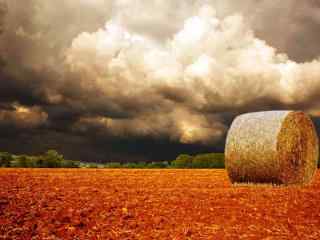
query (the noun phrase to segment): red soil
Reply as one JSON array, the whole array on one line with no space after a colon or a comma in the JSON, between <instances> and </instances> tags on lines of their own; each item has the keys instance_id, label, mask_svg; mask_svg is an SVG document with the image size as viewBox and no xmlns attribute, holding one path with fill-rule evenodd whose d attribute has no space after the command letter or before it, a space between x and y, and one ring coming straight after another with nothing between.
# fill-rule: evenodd
<instances>
[{"instance_id":1,"label":"red soil","mask_svg":"<svg viewBox=\"0 0 320 240\"><path fill-rule=\"evenodd\" d=\"M15 170L5 169L0 171L0 239L320 239L320 171L312 185L305 187L273 187L269 186L233 187L229 183L226 172L222 170Z\"/></svg>"}]
</instances>

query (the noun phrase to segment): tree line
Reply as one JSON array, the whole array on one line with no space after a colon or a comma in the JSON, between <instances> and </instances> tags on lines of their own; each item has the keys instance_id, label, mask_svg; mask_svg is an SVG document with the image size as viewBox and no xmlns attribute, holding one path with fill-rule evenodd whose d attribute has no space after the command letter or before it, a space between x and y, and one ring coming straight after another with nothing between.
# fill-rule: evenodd
<instances>
[{"instance_id":1,"label":"tree line","mask_svg":"<svg viewBox=\"0 0 320 240\"><path fill-rule=\"evenodd\" d=\"M181 154L174 161L151 162L141 162L133 163L135 162L125 163L114 162L104 163L90 163L63 159L65 158L55 150L50 150L45 153L37 156L21 155L16 155L5 152L0 152L0 167L5 168L124 168L147 169L181 168L200 169L202 168L207 169L213 168L214 169L225 168L224 159L224 153L216 153L200 154L193 156L186 154ZM320 167L320 160L317 166Z\"/></svg>"},{"instance_id":2,"label":"tree line","mask_svg":"<svg viewBox=\"0 0 320 240\"><path fill-rule=\"evenodd\" d=\"M153 162L121 163L117 162L101 163L90 163L82 162L78 161L66 160L62 154L60 154L55 150L50 150L45 153L41 155L34 156L26 155L16 155L5 152L0 152L0 167L5 168L124 168L149 169L156 168L154 169L169 168L224 168L224 154L218 153L201 154L193 156L185 154L179 155L175 160L171 161Z\"/></svg>"},{"instance_id":3,"label":"tree line","mask_svg":"<svg viewBox=\"0 0 320 240\"><path fill-rule=\"evenodd\" d=\"M0 152L0 167L11 168L9 167L16 168L76 168L80 166L80 162L77 161L65 160L63 156L56 151L54 150L49 150L44 154L36 156L22 155L16 155L5 152Z\"/></svg>"}]
</instances>

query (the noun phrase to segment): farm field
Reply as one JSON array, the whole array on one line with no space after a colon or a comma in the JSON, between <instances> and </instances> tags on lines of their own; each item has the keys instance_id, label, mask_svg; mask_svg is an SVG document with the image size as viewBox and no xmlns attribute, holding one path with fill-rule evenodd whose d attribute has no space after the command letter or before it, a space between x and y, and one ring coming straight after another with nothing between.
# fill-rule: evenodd
<instances>
[{"instance_id":1,"label":"farm field","mask_svg":"<svg viewBox=\"0 0 320 240\"><path fill-rule=\"evenodd\" d=\"M304 187L241 186L235 187L229 183L226 171L222 170L103 170L90 169L58 170L41 169L37 170L17 169L1 169L0 174L0 239L171 239L312 239L320 239L320 172L318 172L315 180L310 186Z\"/></svg>"}]
</instances>

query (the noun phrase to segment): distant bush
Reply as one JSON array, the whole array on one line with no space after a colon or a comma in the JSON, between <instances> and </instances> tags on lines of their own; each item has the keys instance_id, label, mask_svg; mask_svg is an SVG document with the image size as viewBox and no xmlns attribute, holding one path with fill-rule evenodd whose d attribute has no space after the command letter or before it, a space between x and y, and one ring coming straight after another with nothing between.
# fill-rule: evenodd
<instances>
[{"instance_id":1,"label":"distant bush","mask_svg":"<svg viewBox=\"0 0 320 240\"><path fill-rule=\"evenodd\" d=\"M30 159L32 157L29 157L25 155L20 155L22 156L17 156L13 158L13 162L12 160L10 164L11 167L22 168L28 168L31 164Z\"/></svg>"},{"instance_id":2,"label":"distant bush","mask_svg":"<svg viewBox=\"0 0 320 240\"><path fill-rule=\"evenodd\" d=\"M100 168L100 165L96 163L80 163L80 166L78 167L83 168Z\"/></svg>"},{"instance_id":3,"label":"distant bush","mask_svg":"<svg viewBox=\"0 0 320 240\"><path fill-rule=\"evenodd\" d=\"M224 168L224 154L222 153L209 153L207 154L201 154L194 156L192 156L184 154L178 156L177 159L171 162L171 166L174 168Z\"/></svg>"},{"instance_id":4,"label":"distant bush","mask_svg":"<svg viewBox=\"0 0 320 240\"><path fill-rule=\"evenodd\" d=\"M201 154L194 157L192 161L192 168L223 168L225 167L224 162L224 154L220 153L211 153L207 154Z\"/></svg>"},{"instance_id":5,"label":"distant bush","mask_svg":"<svg viewBox=\"0 0 320 240\"><path fill-rule=\"evenodd\" d=\"M20 156L10 154L8 153L0 153L0 167L4 167L25 168L76 168L80 166L80 162L75 161L65 160L62 155L60 155L57 151L53 150L49 150L44 154L39 156L35 156L19 155Z\"/></svg>"},{"instance_id":6,"label":"distant bush","mask_svg":"<svg viewBox=\"0 0 320 240\"><path fill-rule=\"evenodd\" d=\"M81 163L81 168L114 168L137 169L153 169L176 168L224 168L224 154L220 153L211 153L207 154L203 154L192 156L186 154L182 154L178 156L176 160L175 160L170 163L166 161L160 162L154 162L148 163L144 162L130 163L123 163L113 162L104 164L88 163Z\"/></svg>"},{"instance_id":7,"label":"distant bush","mask_svg":"<svg viewBox=\"0 0 320 240\"><path fill-rule=\"evenodd\" d=\"M102 167L107 168L122 168L122 167L121 163L115 162L112 162L104 164L104 166Z\"/></svg>"},{"instance_id":8,"label":"distant bush","mask_svg":"<svg viewBox=\"0 0 320 240\"><path fill-rule=\"evenodd\" d=\"M65 161L62 154L61 156L57 151L53 150L48 150L44 155L40 157L42 161L42 167L49 168L59 168L63 166L63 161Z\"/></svg>"},{"instance_id":9,"label":"distant bush","mask_svg":"<svg viewBox=\"0 0 320 240\"><path fill-rule=\"evenodd\" d=\"M4 152L2 153L0 153L0 167L10 167L11 165L12 160L13 162L13 157L10 153Z\"/></svg>"},{"instance_id":10,"label":"distant bush","mask_svg":"<svg viewBox=\"0 0 320 240\"><path fill-rule=\"evenodd\" d=\"M148 163L144 162L130 163L124 163L122 164L118 162L114 162L103 164L101 164L101 168L118 168L137 169L150 169L155 168L153 169L169 168L170 166L169 162L165 161L166 162L154 162ZM100 166L95 166L98 167ZM92 164L91 165L92 167Z\"/></svg>"},{"instance_id":11,"label":"distant bush","mask_svg":"<svg viewBox=\"0 0 320 240\"><path fill-rule=\"evenodd\" d=\"M176 158L177 159L171 162L171 166L175 168L188 168L192 167L193 157L189 155L185 154L182 154L180 155Z\"/></svg>"},{"instance_id":12,"label":"distant bush","mask_svg":"<svg viewBox=\"0 0 320 240\"><path fill-rule=\"evenodd\" d=\"M147 168L160 169L169 168L170 166L169 162L165 161L163 162L156 162L148 163Z\"/></svg>"},{"instance_id":13,"label":"distant bush","mask_svg":"<svg viewBox=\"0 0 320 240\"><path fill-rule=\"evenodd\" d=\"M140 162L136 163L128 164L131 165L132 168L141 169L148 168L148 164L145 162ZM123 165L126 166L126 164Z\"/></svg>"},{"instance_id":14,"label":"distant bush","mask_svg":"<svg viewBox=\"0 0 320 240\"><path fill-rule=\"evenodd\" d=\"M80 163L79 161L65 160L64 160L61 165L62 168L78 168L80 167Z\"/></svg>"},{"instance_id":15,"label":"distant bush","mask_svg":"<svg viewBox=\"0 0 320 240\"><path fill-rule=\"evenodd\" d=\"M121 168L138 169L142 169L147 167L147 164L145 162L142 162L138 163L127 163L120 165L123 167Z\"/></svg>"}]
</instances>

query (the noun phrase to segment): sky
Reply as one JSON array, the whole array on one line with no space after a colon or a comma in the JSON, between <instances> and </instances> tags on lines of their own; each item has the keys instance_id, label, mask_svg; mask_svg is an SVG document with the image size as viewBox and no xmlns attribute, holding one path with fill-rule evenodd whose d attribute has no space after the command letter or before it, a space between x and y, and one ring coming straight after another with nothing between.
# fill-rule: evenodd
<instances>
[{"instance_id":1,"label":"sky","mask_svg":"<svg viewBox=\"0 0 320 240\"><path fill-rule=\"evenodd\" d=\"M181 153L223 152L226 135L232 121L237 115L248 112L274 110L302 110L311 115L318 129L320 125L320 44L320 1L276 0L245 0L241 1L225 0L186 0L182 1L156 0L25 0L0 0L0 150L16 153L38 154L50 149L55 149L64 154L66 158L87 161L148 161L171 160Z\"/></svg>"}]
</instances>

